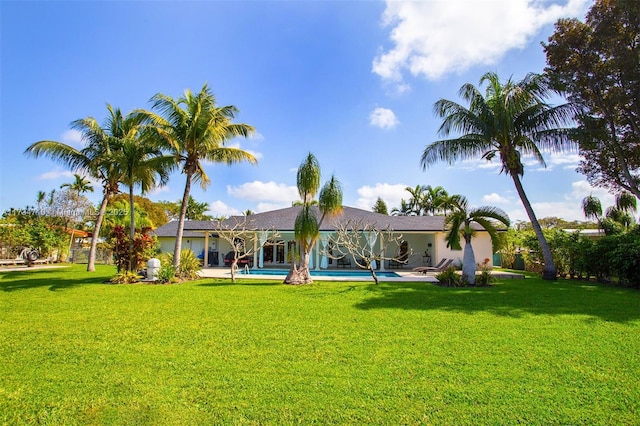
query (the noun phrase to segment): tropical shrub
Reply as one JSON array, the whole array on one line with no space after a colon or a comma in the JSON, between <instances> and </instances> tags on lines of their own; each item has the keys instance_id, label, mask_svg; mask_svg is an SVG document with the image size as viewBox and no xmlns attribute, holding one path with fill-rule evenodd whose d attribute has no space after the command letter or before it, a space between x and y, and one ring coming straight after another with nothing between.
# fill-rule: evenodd
<instances>
[{"instance_id":1,"label":"tropical shrub","mask_svg":"<svg viewBox=\"0 0 640 426\"><path fill-rule=\"evenodd\" d=\"M461 275L457 271L455 267L450 267L442 272L436 275L436 279L440 282L441 285L449 287L461 287L465 285Z\"/></svg>"},{"instance_id":2,"label":"tropical shrub","mask_svg":"<svg viewBox=\"0 0 640 426\"><path fill-rule=\"evenodd\" d=\"M147 234L147 232L136 232L133 241L121 225L114 227L110 242L118 272L127 270L134 271L141 269L146 261L156 253L157 243L156 237Z\"/></svg>"},{"instance_id":3,"label":"tropical shrub","mask_svg":"<svg viewBox=\"0 0 640 426\"><path fill-rule=\"evenodd\" d=\"M174 266L173 266L170 261L168 263L162 264L159 270L156 278L157 282L164 283L172 283L177 282L176 274L176 270Z\"/></svg>"},{"instance_id":4,"label":"tropical shrub","mask_svg":"<svg viewBox=\"0 0 640 426\"><path fill-rule=\"evenodd\" d=\"M482 263L477 264L477 268L480 273L481 274L477 274L475 282L475 286L487 286L495 281L495 277L491 274L492 268L490 261L487 257Z\"/></svg>"},{"instance_id":5,"label":"tropical shrub","mask_svg":"<svg viewBox=\"0 0 640 426\"><path fill-rule=\"evenodd\" d=\"M142 277L137 274L136 272L126 271L120 272L111 278L110 282L114 284L128 284L135 283L140 281Z\"/></svg>"},{"instance_id":6,"label":"tropical shrub","mask_svg":"<svg viewBox=\"0 0 640 426\"><path fill-rule=\"evenodd\" d=\"M182 249L180 257L180 266L176 272L174 268L175 277L182 279L189 280L198 278L198 273L202 267L201 260L189 249ZM162 265L172 265L173 255L172 251L160 254L159 258Z\"/></svg>"}]
</instances>

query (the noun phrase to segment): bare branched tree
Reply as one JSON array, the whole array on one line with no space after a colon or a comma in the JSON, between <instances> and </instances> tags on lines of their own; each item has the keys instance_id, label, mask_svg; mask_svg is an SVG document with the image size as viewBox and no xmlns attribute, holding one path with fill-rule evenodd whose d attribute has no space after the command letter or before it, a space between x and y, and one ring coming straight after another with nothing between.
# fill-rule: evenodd
<instances>
[{"instance_id":1,"label":"bare branched tree","mask_svg":"<svg viewBox=\"0 0 640 426\"><path fill-rule=\"evenodd\" d=\"M377 225L363 220L347 220L336 225L335 234L331 236L327 247L331 246L331 250L323 249L323 255L333 259L340 259L346 256L352 257L355 264L362 269L369 270L377 286L379 281L375 271L379 262L389 261L406 262L407 253L401 254L400 249L403 239L402 234L396 234L388 227L379 230ZM387 255L389 247L394 247L393 256Z\"/></svg>"},{"instance_id":2,"label":"bare branched tree","mask_svg":"<svg viewBox=\"0 0 640 426\"><path fill-rule=\"evenodd\" d=\"M253 225L255 220L250 215L246 216L234 216L221 223L216 231L221 238L230 244L233 255L231 266L231 278L233 283L235 283L235 274L238 268L238 262L242 259L247 259L251 257L263 247L269 240L280 237L279 231L272 229L260 229Z\"/></svg>"}]
</instances>

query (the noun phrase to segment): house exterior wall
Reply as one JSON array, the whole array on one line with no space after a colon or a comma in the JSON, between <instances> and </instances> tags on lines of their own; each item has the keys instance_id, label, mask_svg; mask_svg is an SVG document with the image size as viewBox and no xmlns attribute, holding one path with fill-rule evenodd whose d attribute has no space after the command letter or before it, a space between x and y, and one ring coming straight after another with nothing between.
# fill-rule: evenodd
<instances>
[{"instance_id":1,"label":"house exterior wall","mask_svg":"<svg viewBox=\"0 0 640 426\"><path fill-rule=\"evenodd\" d=\"M424 232L422 233L403 233L403 239L408 243L410 255L404 268L408 269L419 266L435 266L441 258L452 258L458 266L462 262L463 250L452 250L446 247L444 232ZM489 234L485 232L478 232L472 241L477 264L488 258L492 266L493 252ZM223 239L210 237L209 242L209 251L218 251L218 265L222 266L224 257L231 249L231 245ZM197 257L203 252L205 241L204 237L183 237L182 249L191 249ZM281 265L288 268L289 250L288 242L294 240L294 233L284 233L276 239L284 241L285 263ZM173 252L175 244L175 237L158 237L162 252ZM313 268L316 268L321 258L319 241L314 247L312 255ZM398 255L399 249L395 244L389 244L386 248L386 257L390 258ZM257 267L260 250L255 255L254 267ZM426 250L430 256L430 264L425 263L429 260L423 256ZM331 262L330 267L336 267L336 260ZM377 248L380 244L379 239L376 243ZM268 262L264 265L272 265ZM209 263L213 263L211 258Z\"/></svg>"},{"instance_id":2,"label":"house exterior wall","mask_svg":"<svg viewBox=\"0 0 640 426\"><path fill-rule=\"evenodd\" d=\"M476 263L482 263L485 259L489 258L489 264L493 266L493 249L490 236L487 232L477 232L471 242L474 252ZM441 258L447 258L454 259L454 263L457 265L461 265L463 256L464 242L461 240L462 250L453 250L446 247L446 242L444 236L444 231L436 234L436 243L435 256L432 257L432 261L435 265Z\"/></svg>"}]
</instances>

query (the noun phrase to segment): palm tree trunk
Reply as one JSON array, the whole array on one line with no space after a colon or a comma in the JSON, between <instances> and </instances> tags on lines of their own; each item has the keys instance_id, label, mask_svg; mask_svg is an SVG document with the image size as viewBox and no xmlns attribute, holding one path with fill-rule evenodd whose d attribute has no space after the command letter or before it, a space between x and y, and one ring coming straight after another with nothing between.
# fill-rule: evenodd
<instances>
[{"instance_id":1,"label":"palm tree trunk","mask_svg":"<svg viewBox=\"0 0 640 426\"><path fill-rule=\"evenodd\" d=\"M108 202L111 194L106 190L98 213L95 224L89 252L88 261L87 271L91 272L95 271L95 260L97 248L97 244L101 227L104 219Z\"/></svg>"},{"instance_id":2,"label":"palm tree trunk","mask_svg":"<svg viewBox=\"0 0 640 426\"><path fill-rule=\"evenodd\" d=\"M546 280L556 280L556 270L550 248L543 233L532 207L526 195L521 182L517 174L513 174L511 175L518 193L529 218L541 248L544 263L544 267L542 275L542 278Z\"/></svg>"},{"instance_id":3,"label":"palm tree trunk","mask_svg":"<svg viewBox=\"0 0 640 426\"><path fill-rule=\"evenodd\" d=\"M134 194L133 185L130 189L129 193L130 215L130 237L132 241L132 243L135 236L135 221L134 200Z\"/></svg>"},{"instance_id":4,"label":"palm tree trunk","mask_svg":"<svg viewBox=\"0 0 640 426\"><path fill-rule=\"evenodd\" d=\"M130 230L129 253L129 270L133 272L137 269L137 265L134 265L134 250L135 228L135 222L134 199L134 192L133 185L131 185L129 193L130 221Z\"/></svg>"},{"instance_id":5,"label":"palm tree trunk","mask_svg":"<svg viewBox=\"0 0 640 426\"><path fill-rule=\"evenodd\" d=\"M471 242L471 238L465 238L465 244L463 256L463 263L462 267L463 277L470 285L475 285L476 262L474 253Z\"/></svg>"},{"instance_id":6,"label":"palm tree trunk","mask_svg":"<svg viewBox=\"0 0 640 426\"><path fill-rule=\"evenodd\" d=\"M182 244L182 240L184 224L187 210L190 191L192 177L192 173L187 173L187 177L182 202L175 244L174 251L173 261L173 265L176 270L179 270L181 248Z\"/></svg>"}]
</instances>

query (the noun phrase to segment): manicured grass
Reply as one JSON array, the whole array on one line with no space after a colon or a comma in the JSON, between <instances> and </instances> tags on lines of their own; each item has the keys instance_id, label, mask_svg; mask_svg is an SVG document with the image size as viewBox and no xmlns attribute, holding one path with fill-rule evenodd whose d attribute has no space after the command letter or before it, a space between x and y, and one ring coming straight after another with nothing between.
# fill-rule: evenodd
<instances>
[{"instance_id":1,"label":"manicured grass","mask_svg":"<svg viewBox=\"0 0 640 426\"><path fill-rule=\"evenodd\" d=\"M311 424L639 424L640 414L640 291L566 281L550 283L537 279L505 280L490 288L452 289L420 283L348 283L318 282L310 286L290 287L275 281L243 280L233 286L229 281L208 279L179 285L111 285L102 283L115 272L111 267L100 267L96 274L87 274L81 265L63 269L0 273L0 424Z\"/></svg>"}]
</instances>

